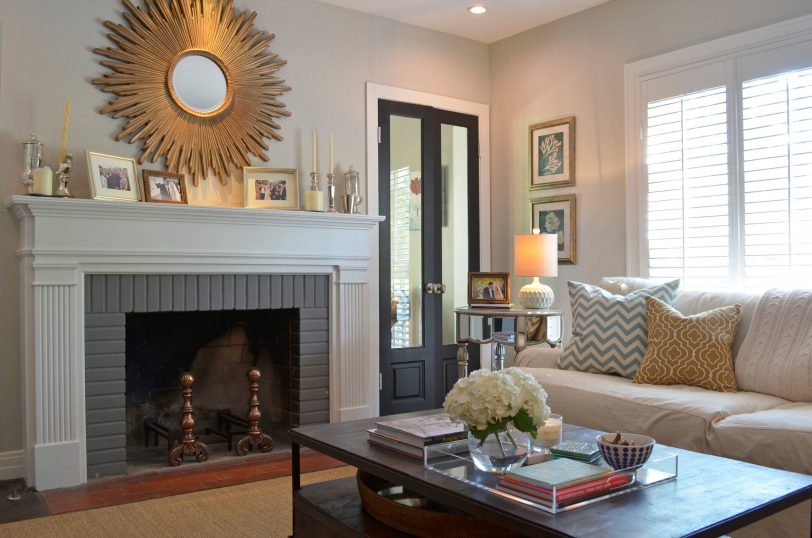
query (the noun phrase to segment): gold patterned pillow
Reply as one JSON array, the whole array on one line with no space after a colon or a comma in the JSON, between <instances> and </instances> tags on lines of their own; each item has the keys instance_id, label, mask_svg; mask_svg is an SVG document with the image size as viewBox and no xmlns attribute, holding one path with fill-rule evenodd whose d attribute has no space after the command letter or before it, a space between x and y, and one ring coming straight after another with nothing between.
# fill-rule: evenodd
<instances>
[{"instance_id":1,"label":"gold patterned pillow","mask_svg":"<svg viewBox=\"0 0 812 538\"><path fill-rule=\"evenodd\" d=\"M687 317L664 303L652 297L645 297L649 343L640 366L633 379L634 383L662 385L686 385L724 392L737 392L731 349L740 321L741 305L726 306Z\"/></svg>"}]
</instances>

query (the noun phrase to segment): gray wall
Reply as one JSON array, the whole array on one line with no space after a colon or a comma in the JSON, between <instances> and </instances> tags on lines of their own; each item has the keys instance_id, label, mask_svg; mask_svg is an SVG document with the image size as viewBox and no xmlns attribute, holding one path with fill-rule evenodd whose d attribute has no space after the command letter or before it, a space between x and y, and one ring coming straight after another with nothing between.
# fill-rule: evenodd
<instances>
[{"instance_id":1,"label":"gray wall","mask_svg":"<svg viewBox=\"0 0 812 538\"><path fill-rule=\"evenodd\" d=\"M284 142L270 142L270 166L299 168L301 178L310 170L310 130L318 128L321 147L320 170L327 170L327 139L331 131L335 136L335 167L344 171L350 163L359 168L365 181L365 85L368 81L487 103L489 92L487 45L307 0L236 0L235 7L257 11L256 28L277 34L270 49L289 62L279 73L293 89L281 98L293 115L280 120ZM122 3L118 0L0 0L2 35L0 66L0 161L5 177L0 183L0 200L23 192L16 178L21 170L21 143L35 130L46 145L46 163L54 168L59 144L65 99L71 97L73 109L67 148L77 156L72 186L79 197L88 197L85 149L135 157L137 147L111 139L123 122L97 113L109 98L88 82L104 72L91 49L110 46L102 20L121 21ZM0 210L0 453L22 447L19 342L19 295L16 226L10 214ZM189 189L190 204L242 206L243 186L240 178L223 187L213 178Z\"/></svg>"},{"instance_id":2,"label":"gray wall","mask_svg":"<svg viewBox=\"0 0 812 538\"><path fill-rule=\"evenodd\" d=\"M513 234L530 232L528 130L531 124L572 115L576 116L577 130L576 187L533 191L533 197L575 193L577 197L577 266L560 266L558 277L543 280L554 288L557 307L568 308L566 280L597 282L601 276L625 274L625 146L624 67L626 63L812 12L811 0L615 0L491 45L492 164L494 181L491 190L493 215L506 215L492 220L493 270L513 270ZM511 279L514 293L531 279L518 277Z\"/></svg>"}]
</instances>

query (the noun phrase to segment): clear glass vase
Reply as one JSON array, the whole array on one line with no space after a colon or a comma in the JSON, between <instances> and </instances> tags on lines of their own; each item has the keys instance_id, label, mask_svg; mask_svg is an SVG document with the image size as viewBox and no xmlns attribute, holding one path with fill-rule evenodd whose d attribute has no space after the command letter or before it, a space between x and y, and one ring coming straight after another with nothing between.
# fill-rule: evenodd
<instances>
[{"instance_id":1,"label":"clear glass vase","mask_svg":"<svg viewBox=\"0 0 812 538\"><path fill-rule=\"evenodd\" d=\"M529 435L515 428L512 423L507 428L487 436L482 442L469 431L468 436L469 451L472 459L477 468L483 471L495 473L504 473L519 467L523 464L529 453L531 439Z\"/></svg>"}]
</instances>

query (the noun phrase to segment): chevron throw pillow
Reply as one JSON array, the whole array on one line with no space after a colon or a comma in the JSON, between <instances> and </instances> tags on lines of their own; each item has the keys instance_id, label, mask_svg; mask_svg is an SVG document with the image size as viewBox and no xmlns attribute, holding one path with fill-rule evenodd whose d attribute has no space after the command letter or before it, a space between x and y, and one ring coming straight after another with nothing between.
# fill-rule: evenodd
<instances>
[{"instance_id":1,"label":"chevron throw pillow","mask_svg":"<svg viewBox=\"0 0 812 538\"><path fill-rule=\"evenodd\" d=\"M570 281L568 285L572 314L572 338L566 343L558 364L558 368L596 373L615 374L629 378L633 378L641 362L648 344L645 297L654 297L673 307L680 281L675 280L632 292L625 296L615 295L597 286Z\"/></svg>"}]
</instances>

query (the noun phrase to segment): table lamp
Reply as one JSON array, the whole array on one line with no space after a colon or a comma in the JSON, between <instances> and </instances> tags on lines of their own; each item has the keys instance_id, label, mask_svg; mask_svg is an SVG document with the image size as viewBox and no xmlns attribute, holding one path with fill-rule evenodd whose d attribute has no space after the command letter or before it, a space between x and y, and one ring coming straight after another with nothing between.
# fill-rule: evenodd
<instances>
[{"instance_id":1,"label":"table lamp","mask_svg":"<svg viewBox=\"0 0 812 538\"><path fill-rule=\"evenodd\" d=\"M521 288L519 295L519 301L522 307L530 309L547 309L552 305L554 298L553 289L539 281L539 277L553 277L558 275L558 236L554 234L522 234L515 236L514 252L515 258L515 272L516 276L533 277L533 282Z\"/></svg>"}]
</instances>

